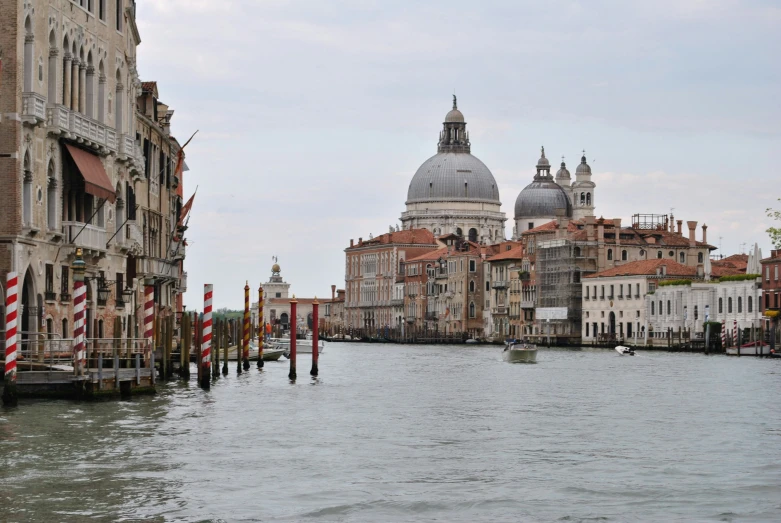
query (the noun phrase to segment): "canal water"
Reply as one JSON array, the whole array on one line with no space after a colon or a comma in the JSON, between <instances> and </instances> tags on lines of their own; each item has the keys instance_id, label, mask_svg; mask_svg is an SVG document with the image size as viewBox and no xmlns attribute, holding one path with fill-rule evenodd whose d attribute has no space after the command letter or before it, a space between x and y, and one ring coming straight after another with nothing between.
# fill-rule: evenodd
<instances>
[{"instance_id":1,"label":"canal water","mask_svg":"<svg viewBox=\"0 0 781 523\"><path fill-rule=\"evenodd\" d=\"M7 521L449 521L781 521L781 361L658 352L629 357L607 350L540 349L537 365L503 364L498 346L414 346L329 343L320 363L321 378L310 380L308 355L299 356L299 381L292 386L287 379L287 362L268 363L262 375L255 369L236 377L235 366L207 392L174 381L161 387L157 396L114 402L22 401L17 409L0 410L0 519Z\"/></svg>"}]
</instances>

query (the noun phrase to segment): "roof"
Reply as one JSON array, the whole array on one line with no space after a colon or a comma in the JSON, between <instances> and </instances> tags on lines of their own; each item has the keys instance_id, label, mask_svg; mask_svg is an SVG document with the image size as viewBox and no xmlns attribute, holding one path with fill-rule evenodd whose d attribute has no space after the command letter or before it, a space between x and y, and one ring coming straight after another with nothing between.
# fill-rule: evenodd
<instances>
[{"instance_id":1,"label":"roof","mask_svg":"<svg viewBox=\"0 0 781 523\"><path fill-rule=\"evenodd\" d=\"M653 276L657 275L657 269L666 265L666 276L695 277L697 270L695 267L690 267L679 263L669 259L654 259L652 260L641 260L624 264L598 273L585 276L585 278L613 277L622 276Z\"/></svg>"},{"instance_id":2,"label":"roof","mask_svg":"<svg viewBox=\"0 0 781 523\"><path fill-rule=\"evenodd\" d=\"M368 246L394 244L407 244L436 245L436 241L432 232L425 229L407 229L398 231L386 233L374 238L357 243L348 249Z\"/></svg>"},{"instance_id":3,"label":"roof","mask_svg":"<svg viewBox=\"0 0 781 523\"><path fill-rule=\"evenodd\" d=\"M406 263L426 261L435 261L442 257L446 256L448 253L448 247L443 247L426 253L422 255L406 260Z\"/></svg>"},{"instance_id":4,"label":"roof","mask_svg":"<svg viewBox=\"0 0 781 523\"><path fill-rule=\"evenodd\" d=\"M508 250L495 255L487 259L487 261L492 262L507 260L522 260L524 256L523 246L519 245Z\"/></svg>"},{"instance_id":5,"label":"roof","mask_svg":"<svg viewBox=\"0 0 781 523\"><path fill-rule=\"evenodd\" d=\"M550 177L540 178L535 177L534 181L524 188L519 194L515 202L514 215L516 220L530 218L543 218L556 216L557 209L564 209L567 216L572 216L572 205L564 189ZM538 169L542 167L538 164Z\"/></svg>"},{"instance_id":6,"label":"roof","mask_svg":"<svg viewBox=\"0 0 781 523\"><path fill-rule=\"evenodd\" d=\"M156 81L148 81L146 82L142 82L142 92L146 92L151 93L156 97L158 96L157 83Z\"/></svg>"},{"instance_id":7,"label":"roof","mask_svg":"<svg viewBox=\"0 0 781 523\"><path fill-rule=\"evenodd\" d=\"M711 263L713 269L717 268L732 269L739 270L745 273L748 265L748 255L744 254L737 254L718 260L712 260Z\"/></svg>"},{"instance_id":8,"label":"roof","mask_svg":"<svg viewBox=\"0 0 781 523\"><path fill-rule=\"evenodd\" d=\"M406 203L467 201L500 204L499 190L495 178L485 164L472 154L465 152L442 152L436 154L425 161L416 172L409 185Z\"/></svg>"},{"instance_id":9,"label":"roof","mask_svg":"<svg viewBox=\"0 0 781 523\"><path fill-rule=\"evenodd\" d=\"M529 230L522 231L522 235L531 234L541 233L546 232L551 232L557 230L558 226L557 220L553 220ZM570 220L567 228L568 232L573 233L579 231L580 227L578 227L584 223L579 220Z\"/></svg>"}]
</instances>

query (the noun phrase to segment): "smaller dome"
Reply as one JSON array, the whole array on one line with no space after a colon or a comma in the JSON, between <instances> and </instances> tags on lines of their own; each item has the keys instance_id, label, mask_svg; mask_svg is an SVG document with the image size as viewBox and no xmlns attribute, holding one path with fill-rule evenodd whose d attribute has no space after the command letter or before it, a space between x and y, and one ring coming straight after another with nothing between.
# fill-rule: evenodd
<instances>
[{"instance_id":1,"label":"smaller dome","mask_svg":"<svg viewBox=\"0 0 781 523\"><path fill-rule=\"evenodd\" d=\"M576 174L591 174L591 169L589 165L587 164L585 154L581 157L581 162L578 166L576 170Z\"/></svg>"},{"instance_id":2,"label":"smaller dome","mask_svg":"<svg viewBox=\"0 0 781 523\"><path fill-rule=\"evenodd\" d=\"M457 109L455 108L448 112L445 119L445 123L463 123L465 122L463 114Z\"/></svg>"},{"instance_id":3,"label":"smaller dome","mask_svg":"<svg viewBox=\"0 0 781 523\"><path fill-rule=\"evenodd\" d=\"M557 172L556 174L556 178L559 179L571 179L570 172L567 170L565 162L562 161L560 168Z\"/></svg>"},{"instance_id":4,"label":"smaller dome","mask_svg":"<svg viewBox=\"0 0 781 523\"><path fill-rule=\"evenodd\" d=\"M545 155L544 149L544 145L542 148L541 146L541 156L539 160L538 159L537 167L540 168L550 167L550 164L548 160Z\"/></svg>"},{"instance_id":5,"label":"smaller dome","mask_svg":"<svg viewBox=\"0 0 781 523\"><path fill-rule=\"evenodd\" d=\"M538 179L530 184L520 192L516 200L515 207L515 219L530 218L552 218L556 216L556 210L560 208L565 210L567 216L572 217L572 207L569 198L563 188L550 179Z\"/></svg>"}]
</instances>

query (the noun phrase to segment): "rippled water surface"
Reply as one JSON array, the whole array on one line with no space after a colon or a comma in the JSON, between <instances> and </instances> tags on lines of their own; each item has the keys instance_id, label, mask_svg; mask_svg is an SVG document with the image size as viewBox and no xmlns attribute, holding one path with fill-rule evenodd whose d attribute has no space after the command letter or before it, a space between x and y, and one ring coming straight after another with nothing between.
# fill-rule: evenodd
<instances>
[{"instance_id":1,"label":"rippled water surface","mask_svg":"<svg viewBox=\"0 0 781 523\"><path fill-rule=\"evenodd\" d=\"M309 355L299 356L299 381L293 385L287 380L287 362L267 363L265 370L235 375L235 366L207 392L175 381L161 386L156 396L109 402L23 401L18 408L0 411L0 519L11 521L149 520L154 521L581 521L781 521L781 361L682 354L643 353L631 359L606 350L540 349L537 365L503 364L498 347L329 344L320 361L320 380L309 379Z\"/></svg>"}]
</instances>

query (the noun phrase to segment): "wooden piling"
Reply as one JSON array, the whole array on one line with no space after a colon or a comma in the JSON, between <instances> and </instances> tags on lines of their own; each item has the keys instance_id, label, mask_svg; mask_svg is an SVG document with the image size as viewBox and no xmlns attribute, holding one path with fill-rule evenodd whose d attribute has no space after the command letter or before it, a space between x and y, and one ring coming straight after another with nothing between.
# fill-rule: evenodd
<instances>
[{"instance_id":1,"label":"wooden piling","mask_svg":"<svg viewBox=\"0 0 781 523\"><path fill-rule=\"evenodd\" d=\"M290 322L291 320L290 329L290 360L289 378L291 381L295 381L297 377L296 366L296 348L297 320L296 316L297 312L297 301L294 294L293 298L290 302Z\"/></svg>"},{"instance_id":2,"label":"wooden piling","mask_svg":"<svg viewBox=\"0 0 781 523\"><path fill-rule=\"evenodd\" d=\"M237 374L242 374L242 322L237 319L233 321L233 340L235 341L236 347Z\"/></svg>"},{"instance_id":3,"label":"wooden piling","mask_svg":"<svg viewBox=\"0 0 781 523\"><path fill-rule=\"evenodd\" d=\"M221 327L220 331L222 336L223 356L223 361L222 374L227 376L229 372L228 363L228 350L229 346L228 333L228 322L227 318L221 321Z\"/></svg>"},{"instance_id":4,"label":"wooden piling","mask_svg":"<svg viewBox=\"0 0 781 523\"><path fill-rule=\"evenodd\" d=\"M214 323L213 334L213 342L214 346L212 352L212 374L213 378L218 378L220 370L220 359L221 337L220 333L221 324L221 320L217 319Z\"/></svg>"}]
</instances>

